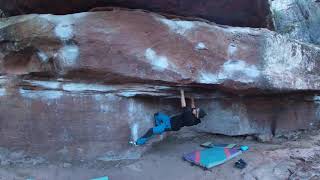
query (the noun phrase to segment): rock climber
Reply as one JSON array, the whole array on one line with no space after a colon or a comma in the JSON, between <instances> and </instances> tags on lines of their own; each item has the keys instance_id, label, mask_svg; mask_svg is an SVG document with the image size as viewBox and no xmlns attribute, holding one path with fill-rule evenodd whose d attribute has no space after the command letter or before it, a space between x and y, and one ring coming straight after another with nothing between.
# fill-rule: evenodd
<instances>
[{"instance_id":1,"label":"rock climber","mask_svg":"<svg viewBox=\"0 0 320 180\"><path fill-rule=\"evenodd\" d=\"M202 122L201 121L200 119L207 115L206 114L205 111L200 108L196 108L195 105L194 98L191 98L191 107L187 107L184 92L183 90L180 90L181 96L181 102L182 112L177 115L175 115L171 117L163 113L159 112L155 114L154 115L155 125L154 127L149 129L146 133L135 142L136 145L142 145L144 144L155 135L159 135L166 131L179 131L182 127L187 126L193 126L198 124Z\"/></svg>"}]
</instances>

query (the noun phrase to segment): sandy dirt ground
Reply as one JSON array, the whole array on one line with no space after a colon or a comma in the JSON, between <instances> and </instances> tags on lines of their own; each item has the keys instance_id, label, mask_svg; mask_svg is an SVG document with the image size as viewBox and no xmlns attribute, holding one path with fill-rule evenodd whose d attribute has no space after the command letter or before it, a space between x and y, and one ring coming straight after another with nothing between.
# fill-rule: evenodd
<instances>
[{"instance_id":1,"label":"sandy dirt ground","mask_svg":"<svg viewBox=\"0 0 320 180\"><path fill-rule=\"evenodd\" d=\"M258 142L252 136L242 137L230 137L218 135L199 134L187 135L183 137L172 134L161 142L156 144L139 160L108 162L94 161L96 162L57 162L33 161L29 162L15 161L5 161L6 163L1 162L0 175L0 180L25 180L29 178L36 180L86 180L103 176L108 176L112 180L216 180L236 180L240 179L249 180L259 180L312 179L316 180L320 179L320 130L313 130L311 131L301 131L288 134L275 138L271 142L263 143ZM189 163L182 160L182 155L196 149L201 149L200 144L207 141L212 141L216 143L234 143L246 145L250 147L249 151L224 164L214 168L210 171L206 171L196 166L191 166ZM234 163L241 158L249 164L246 168L242 170L234 168ZM20 156L16 152L15 156ZM0 155L4 154L1 151Z\"/></svg>"}]
</instances>

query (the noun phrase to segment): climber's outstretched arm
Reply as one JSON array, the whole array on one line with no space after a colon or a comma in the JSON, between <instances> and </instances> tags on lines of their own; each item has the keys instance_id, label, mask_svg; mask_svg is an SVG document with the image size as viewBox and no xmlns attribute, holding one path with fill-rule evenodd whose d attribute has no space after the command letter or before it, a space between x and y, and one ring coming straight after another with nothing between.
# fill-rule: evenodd
<instances>
[{"instance_id":1,"label":"climber's outstretched arm","mask_svg":"<svg viewBox=\"0 0 320 180\"><path fill-rule=\"evenodd\" d=\"M186 102L184 92L184 90L180 90L181 96L181 105L182 107L186 107Z\"/></svg>"}]
</instances>

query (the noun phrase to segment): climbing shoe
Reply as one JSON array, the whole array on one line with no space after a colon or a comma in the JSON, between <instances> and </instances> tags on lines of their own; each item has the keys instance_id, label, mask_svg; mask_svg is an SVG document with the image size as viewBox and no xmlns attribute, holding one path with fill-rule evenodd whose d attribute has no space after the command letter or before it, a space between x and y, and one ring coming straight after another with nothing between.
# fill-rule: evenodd
<instances>
[{"instance_id":1,"label":"climbing shoe","mask_svg":"<svg viewBox=\"0 0 320 180\"><path fill-rule=\"evenodd\" d=\"M247 163L242 159L238 160L236 163L235 161L234 167L238 168L239 169L244 169L247 165Z\"/></svg>"},{"instance_id":2,"label":"climbing shoe","mask_svg":"<svg viewBox=\"0 0 320 180\"><path fill-rule=\"evenodd\" d=\"M139 138L136 142L135 144L138 145L144 145L146 143L147 139L148 138Z\"/></svg>"}]
</instances>

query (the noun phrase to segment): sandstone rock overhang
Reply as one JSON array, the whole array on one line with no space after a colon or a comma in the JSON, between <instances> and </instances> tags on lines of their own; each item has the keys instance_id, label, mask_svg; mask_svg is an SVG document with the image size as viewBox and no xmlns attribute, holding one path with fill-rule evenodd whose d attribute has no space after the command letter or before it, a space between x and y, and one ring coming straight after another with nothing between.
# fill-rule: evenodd
<instances>
[{"instance_id":1,"label":"sandstone rock overhang","mask_svg":"<svg viewBox=\"0 0 320 180\"><path fill-rule=\"evenodd\" d=\"M24 75L39 73L62 78L73 78L98 81L108 83L158 83L176 85L184 85L208 87L218 87L227 91L250 94L309 91L320 91L320 73L319 68L320 48L315 46L286 38L274 32L264 29L244 28L225 26L198 21L188 21L176 19L168 19L160 15L141 11L117 10L98 12L91 12L60 16L50 15L28 15L14 17L2 20L0 31L1 39L0 60L0 73Z\"/></svg>"},{"instance_id":2,"label":"sandstone rock overhang","mask_svg":"<svg viewBox=\"0 0 320 180\"><path fill-rule=\"evenodd\" d=\"M182 16L196 17L206 19L220 24L247 27L259 27L272 28L271 14L270 12L268 0L210 0L152 0L154 1L146 0L89 0L91 1L83 0L67 0L69 1L61 0L18 0L14 1L4 0L0 0L0 8L9 15L18 15L36 13L49 14L47 13L56 14L66 14L89 11L92 8L107 6L116 6L135 9L142 9L160 13L167 13Z\"/></svg>"}]
</instances>

